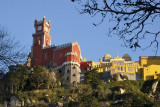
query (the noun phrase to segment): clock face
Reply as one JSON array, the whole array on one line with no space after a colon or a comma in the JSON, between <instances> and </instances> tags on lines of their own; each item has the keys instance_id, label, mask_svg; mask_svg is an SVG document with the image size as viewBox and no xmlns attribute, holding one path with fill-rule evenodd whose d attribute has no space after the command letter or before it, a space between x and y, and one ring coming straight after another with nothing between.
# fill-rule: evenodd
<instances>
[{"instance_id":1,"label":"clock face","mask_svg":"<svg viewBox=\"0 0 160 107\"><path fill-rule=\"evenodd\" d=\"M37 30L40 31L38 30L42 30L42 26L38 26Z\"/></svg>"}]
</instances>

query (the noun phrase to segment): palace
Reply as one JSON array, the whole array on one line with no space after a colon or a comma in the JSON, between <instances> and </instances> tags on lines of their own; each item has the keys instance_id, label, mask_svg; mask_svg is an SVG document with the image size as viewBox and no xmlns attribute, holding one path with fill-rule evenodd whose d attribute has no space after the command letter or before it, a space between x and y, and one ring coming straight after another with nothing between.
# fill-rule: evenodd
<instances>
[{"instance_id":1,"label":"palace","mask_svg":"<svg viewBox=\"0 0 160 107\"><path fill-rule=\"evenodd\" d=\"M82 70L84 70L86 71L90 69L97 69L100 74L102 79L106 81L114 74L117 73L121 75L125 75L131 80L135 80L142 79L146 80L151 79L157 79L157 78L160 74L160 57L158 56L143 56L139 57L139 61L131 61L131 57L127 54L125 54L122 58L117 55L116 57L112 58L110 54L106 54L103 58L103 60L100 59L100 62L89 61L84 63L86 63L85 66L83 64ZM87 65L89 66L86 66Z\"/></svg>"},{"instance_id":2,"label":"palace","mask_svg":"<svg viewBox=\"0 0 160 107\"><path fill-rule=\"evenodd\" d=\"M51 28L51 23L46 21L46 19L44 16L43 20L37 21L36 19L34 25L35 29L35 33L33 35L32 33L33 39L33 44L31 48L31 54L28 58L28 63L27 61L26 65L31 67L38 66L38 65L43 66L47 68L53 68L57 70L64 76L66 86L67 85L76 84L84 80L84 76L85 74L88 70L97 69L102 78L102 79L106 81L110 79L113 74L117 73L128 76L129 79L134 80L142 79L146 80L151 79L156 79L160 73L160 57L156 56L141 56L139 61L132 61L130 56L126 53L122 58L117 55L117 56L113 58L110 54L106 54L103 58L103 60L99 59L101 60L98 62L90 61L86 61L86 57L82 59L80 46L79 46L78 42L74 42L60 45L56 46L57 45L51 45L51 38L52 38L49 33L49 32Z\"/></svg>"}]
</instances>

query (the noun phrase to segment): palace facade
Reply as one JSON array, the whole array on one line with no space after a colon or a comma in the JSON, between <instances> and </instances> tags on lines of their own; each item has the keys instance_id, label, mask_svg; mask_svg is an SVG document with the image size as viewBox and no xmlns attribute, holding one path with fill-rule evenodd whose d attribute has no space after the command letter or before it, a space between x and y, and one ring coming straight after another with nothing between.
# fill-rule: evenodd
<instances>
[{"instance_id":1,"label":"palace facade","mask_svg":"<svg viewBox=\"0 0 160 107\"><path fill-rule=\"evenodd\" d=\"M122 58L117 55L116 57L112 58L110 54L106 54L103 58L103 60L99 59L101 60L99 62L89 61L87 62L86 60L86 64L85 66L88 64L88 67L84 67L80 67L86 72L85 70L97 69L99 73L100 73L102 78L107 81L113 74L117 73L121 75L127 75L130 80L135 80L142 79L146 80L151 79L157 79L157 78L160 74L160 57L158 56L143 56L139 57L139 61L131 61L131 57L127 54L125 54Z\"/></svg>"},{"instance_id":2,"label":"palace facade","mask_svg":"<svg viewBox=\"0 0 160 107\"><path fill-rule=\"evenodd\" d=\"M46 19L44 16L43 20L37 21L36 19L34 25L35 29L35 33L33 35L32 33L33 39L33 44L31 48L31 65L32 67L40 65L41 66L43 66L47 68L53 68L60 71L62 75L64 75L66 84L75 84L79 82L80 82L80 77L81 69L80 71L81 53L80 47L78 43L78 42L75 41L75 42L64 44L56 46L57 45L51 45L51 38L52 38L49 34L50 29L51 27L51 23L46 21Z\"/></svg>"},{"instance_id":3,"label":"palace facade","mask_svg":"<svg viewBox=\"0 0 160 107\"><path fill-rule=\"evenodd\" d=\"M132 61L130 56L126 53L122 58L117 55L117 56L113 58L110 54L106 54L99 62L91 61L86 61L86 57L82 59L80 46L79 45L77 41L70 43L60 45L56 46L57 45L51 45L51 38L52 38L49 33L49 32L51 28L51 23L46 21L46 19L44 16L43 20L37 21L39 20L35 20L34 26L35 28L35 33L32 34L33 40L33 44L31 48L31 53L26 64L26 65L31 67L38 66L38 65L43 66L47 68L53 68L57 70L64 76L65 81L65 85L76 84L84 80L84 76L86 72L90 70L97 69L102 78L102 79L106 81L110 79L113 74L118 73L122 75L127 75L129 79L134 80L142 79L146 80L151 79L156 79L160 73L160 57L158 56L141 56L138 61Z\"/></svg>"}]
</instances>

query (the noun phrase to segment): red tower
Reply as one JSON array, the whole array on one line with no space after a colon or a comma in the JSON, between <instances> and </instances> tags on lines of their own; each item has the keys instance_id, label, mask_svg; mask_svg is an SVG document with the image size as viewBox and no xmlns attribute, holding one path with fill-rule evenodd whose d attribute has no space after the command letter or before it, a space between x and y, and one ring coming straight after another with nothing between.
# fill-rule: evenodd
<instances>
[{"instance_id":1,"label":"red tower","mask_svg":"<svg viewBox=\"0 0 160 107\"><path fill-rule=\"evenodd\" d=\"M34 26L35 28L35 32L36 33L32 34L33 38L32 55L32 64L35 65L42 65L42 59L43 53L42 49L47 46L50 46L51 44L51 35L50 37L49 33L51 26L50 21L48 22L47 23L45 18L44 16L43 20L39 21L35 20Z\"/></svg>"}]
</instances>

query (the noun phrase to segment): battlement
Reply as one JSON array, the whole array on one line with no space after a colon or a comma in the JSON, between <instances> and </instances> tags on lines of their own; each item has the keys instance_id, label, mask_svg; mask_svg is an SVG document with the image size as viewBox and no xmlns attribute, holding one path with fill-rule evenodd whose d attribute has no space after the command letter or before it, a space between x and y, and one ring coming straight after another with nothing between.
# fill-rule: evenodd
<instances>
[{"instance_id":1,"label":"battlement","mask_svg":"<svg viewBox=\"0 0 160 107\"><path fill-rule=\"evenodd\" d=\"M64 66L71 64L72 65L76 65L80 67L80 64L77 62L71 61L67 61L69 62L65 62L61 65L63 66L66 65Z\"/></svg>"},{"instance_id":2,"label":"battlement","mask_svg":"<svg viewBox=\"0 0 160 107\"><path fill-rule=\"evenodd\" d=\"M47 22L45 17L44 15L43 19L38 21L36 18L34 25L36 29L37 26L44 24L42 25L46 25L50 30L50 25L51 25L50 21Z\"/></svg>"},{"instance_id":3,"label":"battlement","mask_svg":"<svg viewBox=\"0 0 160 107\"><path fill-rule=\"evenodd\" d=\"M138 58L143 59L160 59L160 56L141 56Z\"/></svg>"},{"instance_id":4,"label":"battlement","mask_svg":"<svg viewBox=\"0 0 160 107\"><path fill-rule=\"evenodd\" d=\"M37 21L36 24L42 24L43 22L43 20L39 20L41 21Z\"/></svg>"},{"instance_id":5,"label":"battlement","mask_svg":"<svg viewBox=\"0 0 160 107\"><path fill-rule=\"evenodd\" d=\"M57 47L53 49L56 50L68 47L72 46L72 43L68 43L64 44L56 46Z\"/></svg>"},{"instance_id":6,"label":"battlement","mask_svg":"<svg viewBox=\"0 0 160 107\"><path fill-rule=\"evenodd\" d=\"M73 55L77 56L77 53L71 52L69 52L64 55L66 56Z\"/></svg>"},{"instance_id":7,"label":"battlement","mask_svg":"<svg viewBox=\"0 0 160 107\"><path fill-rule=\"evenodd\" d=\"M64 66L69 65L78 65L76 66L80 67L80 64L77 62L71 61L67 61L69 62L65 62L60 66L58 66L53 69L57 70L60 69Z\"/></svg>"},{"instance_id":8,"label":"battlement","mask_svg":"<svg viewBox=\"0 0 160 107\"><path fill-rule=\"evenodd\" d=\"M54 44L52 45L43 47L43 49L52 48L52 47L56 47L56 45Z\"/></svg>"}]
</instances>

